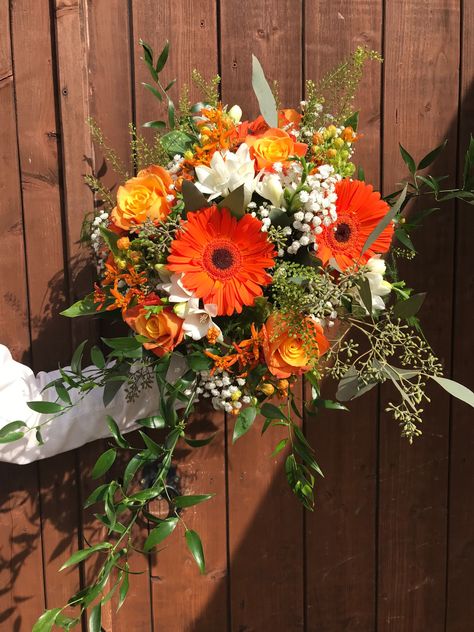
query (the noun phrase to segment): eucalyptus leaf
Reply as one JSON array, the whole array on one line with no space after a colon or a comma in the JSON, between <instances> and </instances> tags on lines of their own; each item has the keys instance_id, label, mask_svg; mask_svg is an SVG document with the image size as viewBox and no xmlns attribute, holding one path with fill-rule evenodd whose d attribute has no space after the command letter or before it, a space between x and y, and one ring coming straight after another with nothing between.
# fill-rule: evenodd
<instances>
[{"instance_id":1,"label":"eucalyptus leaf","mask_svg":"<svg viewBox=\"0 0 474 632\"><path fill-rule=\"evenodd\" d=\"M184 179L182 183L182 192L185 210L193 212L209 206L209 204L207 200L204 196L194 184L188 180Z\"/></svg>"},{"instance_id":2,"label":"eucalyptus leaf","mask_svg":"<svg viewBox=\"0 0 474 632\"><path fill-rule=\"evenodd\" d=\"M185 533L185 537L188 548L193 556L200 570L201 574L205 574L205 562L203 550L201 541L199 535L193 530L187 530Z\"/></svg>"},{"instance_id":3,"label":"eucalyptus leaf","mask_svg":"<svg viewBox=\"0 0 474 632\"><path fill-rule=\"evenodd\" d=\"M357 284L359 292L359 295L363 304L369 315L373 314L372 313L372 294L369 281L366 277L362 277L358 280Z\"/></svg>"},{"instance_id":4,"label":"eucalyptus leaf","mask_svg":"<svg viewBox=\"0 0 474 632\"><path fill-rule=\"evenodd\" d=\"M239 219L243 217L245 213L245 189L243 184L242 184L227 195L217 206L221 209L225 208L229 210L233 216Z\"/></svg>"},{"instance_id":5,"label":"eucalyptus leaf","mask_svg":"<svg viewBox=\"0 0 474 632\"><path fill-rule=\"evenodd\" d=\"M436 376L431 376L434 381L435 381L452 396L464 402L470 406L474 408L474 392L468 388L461 384L453 380L447 378Z\"/></svg>"},{"instance_id":6,"label":"eucalyptus leaf","mask_svg":"<svg viewBox=\"0 0 474 632\"><path fill-rule=\"evenodd\" d=\"M252 55L252 86L258 101L261 114L269 126L276 129L278 126L278 113L275 98L265 77L263 69L259 61L256 56Z\"/></svg>"},{"instance_id":7,"label":"eucalyptus leaf","mask_svg":"<svg viewBox=\"0 0 474 632\"><path fill-rule=\"evenodd\" d=\"M426 293L421 293L412 295L406 300L397 302L394 307L393 310L395 317L402 319L407 319L417 314L421 307L426 297Z\"/></svg>"}]
</instances>

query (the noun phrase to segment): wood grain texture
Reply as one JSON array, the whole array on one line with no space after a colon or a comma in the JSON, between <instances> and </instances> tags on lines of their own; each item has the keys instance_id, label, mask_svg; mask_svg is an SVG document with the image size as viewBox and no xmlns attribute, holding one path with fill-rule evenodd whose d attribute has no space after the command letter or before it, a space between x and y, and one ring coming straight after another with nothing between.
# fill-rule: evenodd
<instances>
[{"instance_id":1,"label":"wood grain texture","mask_svg":"<svg viewBox=\"0 0 474 632\"><path fill-rule=\"evenodd\" d=\"M474 484L474 463L472 457L474 450L474 434L472 410L461 403L452 401L450 468L447 596L446 632L464 632L468 621L474 621L474 601L472 597L472 579L474 572L474 513L471 501ZM474 230L472 207L460 202L458 210L456 237L455 297L453 331L453 355L452 378L474 389L474 369L471 339L472 319L470 315L474 299L474 279L471 267L465 263L470 260L472 249L472 237ZM461 179L463 162L470 135L474 133L474 4L468 2L463 5L462 17L461 86L459 121L459 179Z\"/></svg>"},{"instance_id":2,"label":"wood grain texture","mask_svg":"<svg viewBox=\"0 0 474 632\"><path fill-rule=\"evenodd\" d=\"M303 603L303 521L302 510L287 484L283 469L283 453L276 458L269 457L281 437L278 432L270 430L260 438L262 419L256 420L251 430L235 444L231 445L234 420L230 418L228 431L229 453L228 460L229 546L231 554L231 613L232 629L250 631L279 628L291 632L304 629ZM259 110L251 86L251 53L258 57L269 81L278 80L279 96L283 107L297 105L302 97L302 51L299 45L287 47L287 34L291 33L293 42L300 42L302 34L301 4L282 0L275 2L248 3L244 12L237 3L224 0L221 4L221 65L223 102L229 104L239 103L244 111L244 119L256 116ZM243 39L238 33L246 33Z\"/></svg>"},{"instance_id":3,"label":"wood grain texture","mask_svg":"<svg viewBox=\"0 0 474 632\"><path fill-rule=\"evenodd\" d=\"M317 504L315 512L306 516L306 559L307 631L344 630L365 632L375 627L376 565L376 487L377 465L377 392L373 391L348 405L351 413L328 411L306 421L308 439L317 450L318 459L326 478L317 480ZM370 0L354 3L349 0L341 0L333 3L311 2L306 4L305 26L306 78L319 79L359 46L382 51L382 3ZM361 110L359 131L363 135L356 146L354 162L363 167L368 181L377 189L380 185L381 64L368 61L354 103L354 111Z\"/></svg>"},{"instance_id":4,"label":"wood grain texture","mask_svg":"<svg viewBox=\"0 0 474 632\"><path fill-rule=\"evenodd\" d=\"M423 435L411 448L399 437L399 428L387 414L382 414L380 437L380 467L378 628L381 632L397 629L410 630L429 629L435 632L444 630L448 485L449 399L440 389L432 388L432 405L425 407ZM437 172L452 173L456 158L456 130L457 120L460 11L458 0L425 2L418 0L408 3L397 0L386 5L384 113L384 192L392 191L406 171L399 154L399 141L418 159L446 138L450 139L449 148L436 167ZM426 221L424 229L415 239L415 245L422 258L422 266L402 265L400 273L415 288L429 291L420 316L428 339L448 371L450 367L451 343L450 339L453 266L453 205L445 204L442 212ZM387 403L389 395L383 390L382 411Z\"/></svg>"}]
</instances>

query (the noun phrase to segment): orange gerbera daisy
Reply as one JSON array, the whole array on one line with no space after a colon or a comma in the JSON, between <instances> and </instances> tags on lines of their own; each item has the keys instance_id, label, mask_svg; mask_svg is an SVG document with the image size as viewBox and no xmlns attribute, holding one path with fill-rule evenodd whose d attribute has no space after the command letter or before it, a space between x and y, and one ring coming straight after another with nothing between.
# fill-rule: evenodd
<instances>
[{"instance_id":1,"label":"orange gerbera daisy","mask_svg":"<svg viewBox=\"0 0 474 632\"><path fill-rule=\"evenodd\" d=\"M226 209L219 210L215 205L193 213L188 213L182 229L172 243L167 267L171 271L182 274L182 284L197 297L203 299L204 304L217 304L217 315L230 315L236 312L240 313L245 305L253 305L255 298L262 295L262 286L271 283L271 277L265 269L274 265L275 249L261 230L262 222L246 213L239 221Z\"/></svg>"},{"instance_id":2,"label":"orange gerbera daisy","mask_svg":"<svg viewBox=\"0 0 474 632\"><path fill-rule=\"evenodd\" d=\"M337 217L336 222L327 227L323 227L323 232L315 237L318 245L317 256L325 265L332 257L342 271L357 263L363 265L376 254L381 254L389 250L394 230L392 222L387 226L367 250L362 255L362 250L369 235L389 210L388 204L381 199L380 193L373 191L373 187L361 181L355 181L344 179L337 183L336 188L337 199L336 203Z\"/></svg>"}]
</instances>

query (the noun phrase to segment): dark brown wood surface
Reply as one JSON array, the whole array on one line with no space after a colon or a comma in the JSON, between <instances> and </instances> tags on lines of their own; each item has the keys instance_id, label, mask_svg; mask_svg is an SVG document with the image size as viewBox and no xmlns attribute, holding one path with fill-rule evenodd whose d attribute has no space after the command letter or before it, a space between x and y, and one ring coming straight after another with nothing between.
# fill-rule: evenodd
<instances>
[{"instance_id":1,"label":"dark brown wood surface","mask_svg":"<svg viewBox=\"0 0 474 632\"><path fill-rule=\"evenodd\" d=\"M140 85L148 80L138 41L141 36L158 52L168 38L172 45L165 77L188 83L194 66L208 78L220 72L224 104L239 103L249 118L258 112L250 81L251 53L257 54L268 76L278 80L281 105L293 107L304 97L304 78L318 78L359 44L381 51L385 64L370 62L355 104L361 111L361 132L356 156L370 181L388 193L406 172L397 148L400 141L418 159L446 137L450 145L434 169L460 177L468 135L474 131L474 4L466 0L334 0L238 2L223 0L0 0L0 225L3 237L0 252L0 342L9 345L15 357L40 370L68 362L76 342L97 336L95 320L72 324L57 314L62 307L88 290L92 277L86 252L77 245L83 215L94 202L82 182L82 174L104 169L102 151L93 145L85 118L93 115L131 174L128 123L139 125L162 114L151 94ZM350 413L333 413L305 419L306 429L327 477L318 484L316 512L305 515L287 488L282 469L283 456L269 457L279 438L276 432L259 437L259 424L232 446L233 419L203 411L193 418L189 434L198 437L217 431L215 442L201 450L181 449L177 472L181 490L217 494L209 503L185 511L186 523L200 532L206 552L208 572L200 577L178 530L157 557L132 557L132 570L145 572L133 577L128 603L117 615L113 599L103 610L105 632L377 632L469 632L474 629L473 575L474 571L474 428L472 411L433 388L431 405L425 409L424 435L411 447L399 437L399 429L384 411L388 393L374 393L354 403ZM87 474L104 445L103 441L31 466L0 465L0 631L28 632L43 608L62 604L82 581L78 570L58 574L57 570L79 543L99 537L93 513L81 510L90 485ZM429 218L425 231L414 237L420 258L402 269L414 288L430 291L422 313L425 330L449 374L473 388L472 317L474 290L472 263L473 208L454 204ZM103 177L114 191L120 180L109 169Z\"/></svg>"}]
</instances>

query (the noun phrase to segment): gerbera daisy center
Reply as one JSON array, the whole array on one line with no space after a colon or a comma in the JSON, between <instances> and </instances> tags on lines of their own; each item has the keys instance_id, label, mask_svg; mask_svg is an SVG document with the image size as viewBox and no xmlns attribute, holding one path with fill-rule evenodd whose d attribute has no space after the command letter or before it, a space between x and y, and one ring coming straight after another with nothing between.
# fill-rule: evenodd
<instances>
[{"instance_id":1,"label":"gerbera daisy center","mask_svg":"<svg viewBox=\"0 0 474 632\"><path fill-rule=\"evenodd\" d=\"M227 279L234 275L241 267L242 259L240 251L231 241L224 239L216 239L207 244L204 250L202 261L203 261L203 266L209 275L215 279Z\"/></svg>"},{"instance_id":2,"label":"gerbera daisy center","mask_svg":"<svg viewBox=\"0 0 474 632\"><path fill-rule=\"evenodd\" d=\"M352 230L349 224L343 222L338 225L334 236L336 240L341 243L347 242L350 238Z\"/></svg>"}]
</instances>

